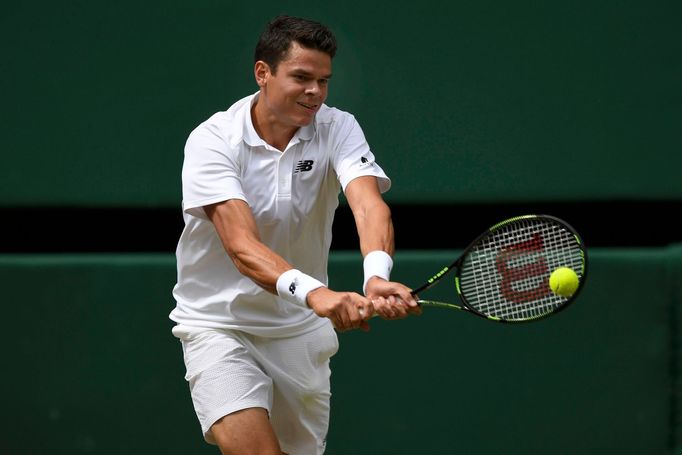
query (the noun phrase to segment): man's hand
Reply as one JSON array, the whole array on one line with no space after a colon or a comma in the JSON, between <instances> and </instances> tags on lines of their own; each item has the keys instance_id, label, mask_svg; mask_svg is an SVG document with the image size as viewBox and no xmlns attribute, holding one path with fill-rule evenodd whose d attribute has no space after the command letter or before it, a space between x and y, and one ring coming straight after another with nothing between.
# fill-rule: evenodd
<instances>
[{"instance_id":1,"label":"man's hand","mask_svg":"<svg viewBox=\"0 0 682 455\"><path fill-rule=\"evenodd\" d=\"M332 322L335 328L341 332L359 328L365 331L369 331L370 327L367 321L374 315L374 307L369 299L355 292L337 292L325 287L321 287L311 291L307 295L307 304L318 316L329 318Z\"/></svg>"},{"instance_id":2,"label":"man's hand","mask_svg":"<svg viewBox=\"0 0 682 455\"><path fill-rule=\"evenodd\" d=\"M411 293L411 289L400 283L391 281L387 281L378 277L371 277L367 283L366 290L367 297L371 300L374 309L378 315L385 319L399 319L404 318L411 314L416 315L420 315L422 311L415 298Z\"/></svg>"}]
</instances>

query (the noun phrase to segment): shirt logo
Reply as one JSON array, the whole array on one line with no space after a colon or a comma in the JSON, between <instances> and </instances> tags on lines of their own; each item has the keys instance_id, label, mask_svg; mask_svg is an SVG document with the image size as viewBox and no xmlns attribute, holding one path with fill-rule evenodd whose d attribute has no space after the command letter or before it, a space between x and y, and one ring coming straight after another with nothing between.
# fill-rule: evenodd
<instances>
[{"instance_id":1,"label":"shirt logo","mask_svg":"<svg viewBox=\"0 0 682 455\"><path fill-rule=\"evenodd\" d=\"M295 295L296 288L296 284L295 281L292 281L288 289L292 295Z\"/></svg>"},{"instance_id":2,"label":"shirt logo","mask_svg":"<svg viewBox=\"0 0 682 455\"><path fill-rule=\"evenodd\" d=\"M312 170L313 165L314 161L312 160L301 160L297 162L297 164L294 173L305 172Z\"/></svg>"},{"instance_id":3,"label":"shirt logo","mask_svg":"<svg viewBox=\"0 0 682 455\"><path fill-rule=\"evenodd\" d=\"M371 166L375 163L368 158L369 157L363 156L360 158L360 164L356 165L360 168L365 168Z\"/></svg>"}]
</instances>

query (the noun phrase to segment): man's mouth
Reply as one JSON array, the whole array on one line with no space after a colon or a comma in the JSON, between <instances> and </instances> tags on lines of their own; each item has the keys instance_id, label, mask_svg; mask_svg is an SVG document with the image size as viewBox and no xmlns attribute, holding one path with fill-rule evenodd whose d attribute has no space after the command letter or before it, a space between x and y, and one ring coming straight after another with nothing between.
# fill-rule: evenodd
<instances>
[{"instance_id":1,"label":"man's mouth","mask_svg":"<svg viewBox=\"0 0 682 455\"><path fill-rule=\"evenodd\" d=\"M314 110L316 109L318 105L314 104L309 104L301 102L296 103L298 104L305 108L309 110Z\"/></svg>"}]
</instances>

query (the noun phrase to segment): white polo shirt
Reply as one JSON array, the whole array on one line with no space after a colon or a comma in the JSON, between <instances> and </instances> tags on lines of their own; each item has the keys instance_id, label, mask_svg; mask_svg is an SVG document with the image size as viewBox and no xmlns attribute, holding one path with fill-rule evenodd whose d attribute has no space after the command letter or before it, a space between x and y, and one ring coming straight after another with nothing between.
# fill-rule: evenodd
<instances>
[{"instance_id":1,"label":"white polo shirt","mask_svg":"<svg viewBox=\"0 0 682 455\"><path fill-rule=\"evenodd\" d=\"M242 199L250 206L257 224L261 240L299 270L327 283L328 254L331 243L331 229L340 191L354 178L368 175L377 176L381 192L389 190L390 180L375 161L360 126L351 114L323 105L310 125L300 128L283 153L266 143L256 134L249 111L257 97L257 93L237 102L226 111L216 113L192 132L187 140L182 175L184 228L177 247L177 283L172 291L177 304L170 314L172 321L190 326L237 329L260 336L277 337L297 335L313 329L325 322L310 309L296 305L271 294L240 273L227 255L214 227L203 210L203 206L231 199Z\"/></svg>"}]
</instances>

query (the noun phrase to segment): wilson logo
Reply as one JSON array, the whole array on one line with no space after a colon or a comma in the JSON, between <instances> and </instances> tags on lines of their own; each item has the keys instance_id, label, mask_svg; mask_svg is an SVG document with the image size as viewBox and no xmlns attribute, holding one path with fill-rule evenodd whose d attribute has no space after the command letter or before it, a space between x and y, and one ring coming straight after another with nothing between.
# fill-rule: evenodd
<instances>
[{"instance_id":1,"label":"wilson logo","mask_svg":"<svg viewBox=\"0 0 682 455\"><path fill-rule=\"evenodd\" d=\"M297 162L297 164L294 173L305 172L312 170L313 165L314 161L312 160L301 160Z\"/></svg>"},{"instance_id":2,"label":"wilson logo","mask_svg":"<svg viewBox=\"0 0 682 455\"><path fill-rule=\"evenodd\" d=\"M543 238L539 233L535 233L529 240L520 242L501 250L496 258L496 267L502 278L500 285L500 291L507 300L516 303L522 303L541 299L551 293L548 282L549 268L545 258L539 254L545 251ZM536 278L534 285L529 283L517 290L512 287L513 283L532 279ZM524 263L515 265L510 264L521 261L518 260L523 257L529 257Z\"/></svg>"}]
</instances>

